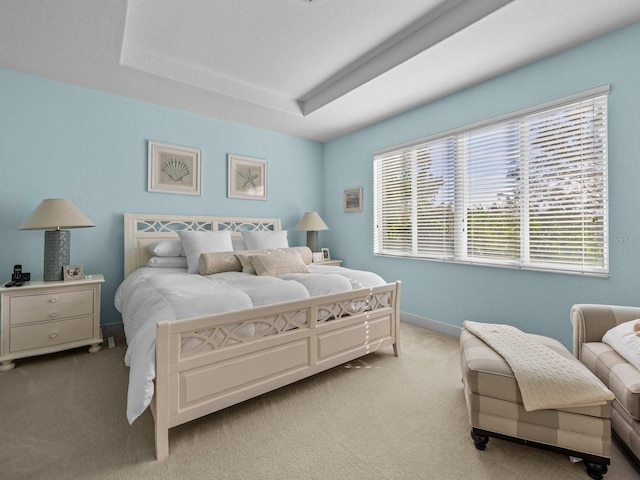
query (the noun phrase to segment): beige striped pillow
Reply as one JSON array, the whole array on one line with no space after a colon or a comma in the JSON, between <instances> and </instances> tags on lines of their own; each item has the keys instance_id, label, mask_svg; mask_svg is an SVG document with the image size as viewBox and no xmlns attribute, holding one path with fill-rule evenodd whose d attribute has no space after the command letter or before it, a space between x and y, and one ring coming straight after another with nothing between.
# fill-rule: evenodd
<instances>
[{"instance_id":1,"label":"beige striped pillow","mask_svg":"<svg viewBox=\"0 0 640 480\"><path fill-rule=\"evenodd\" d=\"M310 273L299 252L295 250L291 250L281 251L273 250L269 253L265 254L252 255L250 261L255 270L257 275L269 276L273 276L292 273Z\"/></svg>"}]
</instances>

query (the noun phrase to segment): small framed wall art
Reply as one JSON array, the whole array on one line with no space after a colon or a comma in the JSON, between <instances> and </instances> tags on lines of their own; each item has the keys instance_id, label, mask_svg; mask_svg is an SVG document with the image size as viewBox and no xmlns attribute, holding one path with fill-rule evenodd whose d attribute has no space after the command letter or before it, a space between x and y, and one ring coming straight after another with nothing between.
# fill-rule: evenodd
<instances>
[{"instance_id":1,"label":"small framed wall art","mask_svg":"<svg viewBox=\"0 0 640 480\"><path fill-rule=\"evenodd\" d=\"M355 188L344 190L344 212L351 212L362 211L362 187L357 187L359 188Z\"/></svg>"},{"instance_id":2,"label":"small framed wall art","mask_svg":"<svg viewBox=\"0 0 640 480\"><path fill-rule=\"evenodd\" d=\"M201 151L194 148L149 141L148 146L148 192L194 195L201 195Z\"/></svg>"},{"instance_id":3,"label":"small framed wall art","mask_svg":"<svg viewBox=\"0 0 640 480\"><path fill-rule=\"evenodd\" d=\"M267 200L267 162L263 159L249 157L232 154L228 154L228 197L233 198L239 198L259 200Z\"/></svg>"}]
</instances>

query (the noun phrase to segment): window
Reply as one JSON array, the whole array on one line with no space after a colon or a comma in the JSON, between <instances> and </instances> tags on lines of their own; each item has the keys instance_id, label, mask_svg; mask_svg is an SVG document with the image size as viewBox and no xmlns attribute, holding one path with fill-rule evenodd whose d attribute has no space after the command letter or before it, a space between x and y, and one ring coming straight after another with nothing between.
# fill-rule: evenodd
<instances>
[{"instance_id":1,"label":"window","mask_svg":"<svg viewBox=\"0 0 640 480\"><path fill-rule=\"evenodd\" d=\"M374 253L378 255L405 256L428 259L550 271L603 275L608 274L607 215L607 86L575 96L379 152L374 154Z\"/></svg>"}]
</instances>

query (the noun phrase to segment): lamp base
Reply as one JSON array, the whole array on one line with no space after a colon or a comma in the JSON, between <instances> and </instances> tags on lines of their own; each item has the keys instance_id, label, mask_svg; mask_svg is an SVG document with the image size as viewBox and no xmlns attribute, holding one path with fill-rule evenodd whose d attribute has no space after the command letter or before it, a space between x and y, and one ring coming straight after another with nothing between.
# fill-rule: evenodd
<instances>
[{"instance_id":1,"label":"lamp base","mask_svg":"<svg viewBox=\"0 0 640 480\"><path fill-rule=\"evenodd\" d=\"M63 281L63 267L70 264L70 230L55 230L53 231L45 231L44 258L44 266L43 277L44 281Z\"/></svg>"},{"instance_id":2,"label":"lamp base","mask_svg":"<svg viewBox=\"0 0 640 480\"><path fill-rule=\"evenodd\" d=\"M318 232L316 231L307 231L307 245L311 250L313 252L317 252L319 251L318 246Z\"/></svg>"}]
</instances>

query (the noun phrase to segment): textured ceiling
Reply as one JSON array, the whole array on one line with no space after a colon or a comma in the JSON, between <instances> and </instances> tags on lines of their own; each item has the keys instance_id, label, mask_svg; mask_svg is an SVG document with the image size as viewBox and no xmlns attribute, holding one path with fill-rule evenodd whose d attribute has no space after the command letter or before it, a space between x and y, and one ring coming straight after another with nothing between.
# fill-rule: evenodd
<instances>
[{"instance_id":1,"label":"textured ceiling","mask_svg":"<svg viewBox=\"0 0 640 480\"><path fill-rule=\"evenodd\" d=\"M347 0L155 0L0 0L0 66L235 122L324 142L640 20L640 0Z\"/></svg>"}]
</instances>

